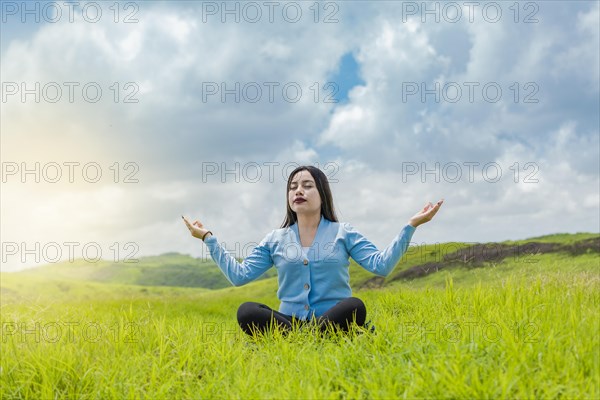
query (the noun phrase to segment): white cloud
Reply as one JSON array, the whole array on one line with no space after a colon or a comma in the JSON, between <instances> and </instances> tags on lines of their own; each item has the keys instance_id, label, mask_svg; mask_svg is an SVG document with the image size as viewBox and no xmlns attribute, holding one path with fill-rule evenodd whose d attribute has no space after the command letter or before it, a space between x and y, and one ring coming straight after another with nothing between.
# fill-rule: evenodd
<instances>
[{"instance_id":1,"label":"white cloud","mask_svg":"<svg viewBox=\"0 0 600 400\"><path fill-rule=\"evenodd\" d=\"M565 40L566 44L554 57L553 72L554 76L566 75L576 77L591 84L587 87L582 87L582 89L593 94L597 94L599 89L600 54L598 50L600 47L600 33L598 29L598 23L600 20L600 6L598 2L593 2L587 12L583 11L576 12L576 31L569 35L569 41Z\"/></svg>"},{"instance_id":2,"label":"white cloud","mask_svg":"<svg viewBox=\"0 0 600 400\"><path fill-rule=\"evenodd\" d=\"M17 96L2 104L2 160L18 162L98 161L109 175L112 163L137 162L139 183L50 185L10 184L2 187L2 240L96 240L109 246L112 241L138 243L140 256L175 250L201 256L202 244L189 237L179 215L200 219L232 247L260 241L269 230L278 227L285 214L285 172L302 163L325 165L338 182L331 184L340 218L351 223L382 247L425 202L447 199L435 221L418 229L415 242L506 240L556 232L598 231L598 3L545 3L538 24L514 23L508 9L502 22L421 23L418 17L404 22L397 2L341 3L335 24L313 23L310 17L297 24L281 23L202 23L198 4L145 3L137 24L116 24L108 19L96 24L50 24L1 46L3 82L98 82L105 91L101 102L88 104L79 97L75 103L21 102ZM323 87L345 53L354 53L364 85L353 88L345 105L323 102ZM203 100L202 91L207 82L225 83L228 88L253 81L263 88L263 101L235 103L231 94L222 103L220 93ZM458 103L432 101L433 96L402 96L408 82L432 87L434 81L460 83L464 95ZM114 103L110 86L119 82L121 99L132 92L122 85L135 82L139 103ZM502 86L503 98L496 103L481 100L481 86L490 80ZM281 86L292 81L304 89L300 101L293 103L281 98ZM208 162L231 169L238 162L241 169L228 175L202 176ZM487 182L481 166L494 162L503 169L499 182ZM443 176L450 161L462 166L462 179L451 183ZM523 103L529 81L537 84L537 103ZM244 175L244 166L259 164L262 175L256 182ZM466 82L479 81L475 102L466 101ZM280 82L274 102L264 101L268 93L264 82ZM409 162L421 169L413 176L402 175ZM469 182L467 162L477 163L474 180ZM521 90L515 103L513 83ZM526 176L538 178L538 182L523 182ZM315 81L321 90L315 102ZM520 166L515 183L515 162Z\"/></svg>"}]
</instances>

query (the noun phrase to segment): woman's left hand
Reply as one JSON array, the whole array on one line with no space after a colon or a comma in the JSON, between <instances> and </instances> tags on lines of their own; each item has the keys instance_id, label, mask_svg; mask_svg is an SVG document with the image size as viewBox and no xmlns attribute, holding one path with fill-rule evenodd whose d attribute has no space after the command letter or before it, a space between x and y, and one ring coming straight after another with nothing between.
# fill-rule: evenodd
<instances>
[{"instance_id":1,"label":"woman's left hand","mask_svg":"<svg viewBox=\"0 0 600 400\"><path fill-rule=\"evenodd\" d=\"M409 220L408 224L416 228L418 226L431 220L438 211L442 204L444 200L442 199L434 205L430 202L427 203L423 209L416 214Z\"/></svg>"}]
</instances>

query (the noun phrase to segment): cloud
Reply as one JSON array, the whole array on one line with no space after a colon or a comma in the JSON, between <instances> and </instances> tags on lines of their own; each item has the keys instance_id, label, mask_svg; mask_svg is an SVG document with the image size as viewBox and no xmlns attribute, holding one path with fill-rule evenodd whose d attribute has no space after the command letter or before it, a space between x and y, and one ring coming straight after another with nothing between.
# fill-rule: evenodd
<instances>
[{"instance_id":1,"label":"cloud","mask_svg":"<svg viewBox=\"0 0 600 400\"><path fill-rule=\"evenodd\" d=\"M182 214L205 221L218 238L234 246L260 241L268 231L279 226L285 214L285 176L298 164L319 164L329 175L339 216L361 230L382 248L426 202L447 199L435 221L419 229L415 241L488 241L521 238L560 231L597 231L598 215L598 3L540 3L534 24L523 23L524 8L515 24L513 10L503 4L503 18L495 24L485 20L477 9L472 23L465 16L457 23L411 16L397 2L339 3L333 15L339 22L321 23L329 10L321 10L317 24L307 4L300 22L288 23L275 13L275 21L222 23L219 15L207 17L201 3L172 4L155 2L142 3L137 24L115 24L109 17L93 25L83 21L43 24L26 35L14 21L2 27L10 32L1 47L3 82L27 83L29 88L55 81L63 91L63 98L56 103L15 95L2 103L2 158L5 163L98 162L104 174L102 181L91 185L79 176L74 183L43 184L21 183L21 175L11 176L2 191L2 240L69 240L138 243L140 256L176 250L202 256L202 244L189 237L179 218ZM344 54L354 54L362 82L350 90L345 104L327 103L327 80L339 70ZM83 86L93 82L103 89L101 100L96 103L84 100ZM138 183L124 184L126 162L136 163ZM77 82L75 102L68 102L68 82ZM115 162L121 175L117 183L113 178ZM1 268L20 266L17 261ZM303 94L294 99L297 87ZM502 96L493 98L498 87Z\"/></svg>"}]
</instances>

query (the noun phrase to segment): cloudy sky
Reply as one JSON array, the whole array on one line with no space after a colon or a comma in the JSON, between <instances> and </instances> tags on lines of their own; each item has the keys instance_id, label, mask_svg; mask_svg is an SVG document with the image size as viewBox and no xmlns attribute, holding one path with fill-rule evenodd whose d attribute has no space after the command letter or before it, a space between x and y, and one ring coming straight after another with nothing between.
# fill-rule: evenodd
<instances>
[{"instance_id":1,"label":"cloudy sky","mask_svg":"<svg viewBox=\"0 0 600 400\"><path fill-rule=\"evenodd\" d=\"M484 2L308 1L286 2L78 2L2 2L1 47L1 149L2 171L1 210L2 271L8 271L69 258L133 259L172 251L207 257L205 245L190 236L179 216L201 220L229 250L242 257L271 230L279 227L284 219L286 174L299 164L319 165L330 179L339 219L352 224L382 250L427 201L446 200L435 220L419 227L412 238L414 244L456 241L475 242L514 240L561 232L596 232L600 231L599 54L599 5L597 1Z\"/></svg>"}]
</instances>

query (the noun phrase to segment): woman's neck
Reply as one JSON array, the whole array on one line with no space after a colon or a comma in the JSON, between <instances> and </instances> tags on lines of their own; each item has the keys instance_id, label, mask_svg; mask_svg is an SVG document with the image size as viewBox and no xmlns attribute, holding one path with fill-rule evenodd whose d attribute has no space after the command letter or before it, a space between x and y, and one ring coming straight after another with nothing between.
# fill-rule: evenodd
<instances>
[{"instance_id":1,"label":"woman's neck","mask_svg":"<svg viewBox=\"0 0 600 400\"><path fill-rule=\"evenodd\" d=\"M297 214L297 218L298 228L304 230L316 230L320 222L321 218L320 213L306 214Z\"/></svg>"}]
</instances>

